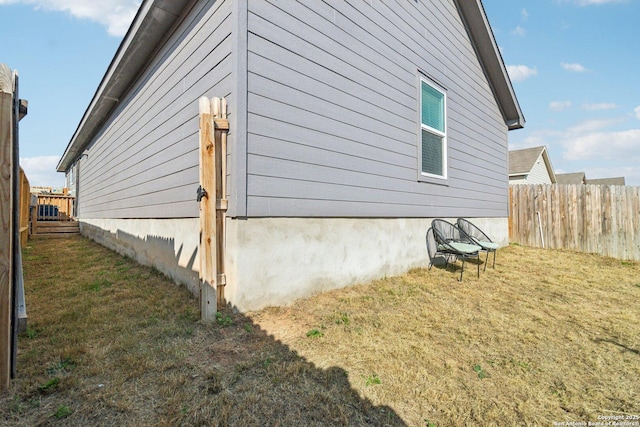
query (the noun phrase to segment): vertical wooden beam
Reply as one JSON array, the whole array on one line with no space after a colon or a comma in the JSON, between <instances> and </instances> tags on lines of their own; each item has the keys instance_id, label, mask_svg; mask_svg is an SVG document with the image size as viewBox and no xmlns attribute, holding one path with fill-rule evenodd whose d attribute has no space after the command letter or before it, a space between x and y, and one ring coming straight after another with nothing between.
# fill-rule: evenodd
<instances>
[{"instance_id":1,"label":"vertical wooden beam","mask_svg":"<svg viewBox=\"0 0 640 427\"><path fill-rule=\"evenodd\" d=\"M11 376L12 332L12 317L13 307L12 282L13 272L12 268L13 250L13 202L12 198L13 144L13 81L11 71L4 64L0 64L0 392L8 388Z\"/></svg>"},{"instance_id":2,"label":"vertical wooden beam","mask_svg":"<svg viewBox=\"0 0 640 427\"><path fill-rule=\"evenodd\" d=\"M30 187L28 179L22 168L20 168L20 239L21 247L23 248L27 245L29 226L29 214L31 197L30 196Z\"/></svg>"},{"instance_id":3,"label":"vertical wooden beam","mask_svg":"<svg viewBox=\"0 0 640 427\"><path fill-rule=\"evenodd\" d=\"M200 258L200 280L201 288L200 292L201 314L201 319L214 319L217 309L217 273L215 263L217 259L216 228L216 190L215 161L215 146L213 138L213 122L211 112L211 104L208 98L202 97L199 101L200 120L199 133L200 159L199 173L201 190L199 191L200 221L200 244L199 248Z\"/></svg>"},{"instance_id":4,"label":"vertical wooden beam","mask_svg":"<svg viewBox=\"0 0 640 427\"><path fill-rule=\"evenodd\" d=\"M199 141L200 147L200 187L198 191L198 200L200 204L200 243L199 247L201 291L200 295L202 319L213 319L218 309L223 307L226 303L224 297L224 287L226 280L224 272L225 226L225 214L227 209L226 188L226 155L227 133L229 129L226 100L218 98L207 99L203 97L199 99L200 121Z\"/></svg>"},{"instance_id":5,"label":"vertical wooden beam","mask_svg":"<svg viewBox=\"0 0 640 427\"><path fill-rule=\"evenodd\" d=\"M212 110L214 113L215 143L216 157L215 155L216 195L216 238L217 256L216 261L217 283L217 304L219 308L225 307L226 303L224 295L224 288L226 283L225 268L225 220L227 208L226 189L226 171L227 135L229 128L229 124L227 118L227 104L225 99L214 98L211 100Z\"/></svg>"}]
</instances>

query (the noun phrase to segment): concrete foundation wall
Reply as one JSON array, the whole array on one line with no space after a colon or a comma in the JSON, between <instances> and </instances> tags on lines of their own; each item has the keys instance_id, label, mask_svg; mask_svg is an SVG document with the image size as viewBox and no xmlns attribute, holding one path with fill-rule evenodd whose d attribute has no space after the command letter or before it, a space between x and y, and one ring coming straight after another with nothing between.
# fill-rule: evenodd
<instances>
[{"instance_id":1,"label":"concrete foundation wall","mask_svg":"<svg viewBox=\"0 0 640 427\"><path fill-rule=\"evenodd\" d=\"M307 297L319 292L366 282L383 277L401 274L413 268L427 267L429 262L425 241L426 232L432 219L263 218L253 218L246 220L227 219L227 249L226 258L227 272L226 299L233 307L242 311L256 310L264 307L290 304L297 299ZM501 245L508 245L508 218L492 218L471 220Z\"/></svg>"},{"instance_id":2,"label":"concrete foundation wall","mask_svg":"<svg viewBox=\"0 0 640 427\"><path fill-rule=\"evenodd\" d=\"M344 287L388 276L399 275L413 268L427 267L429 262L424 240L432 219L296 218L262 218L240 219L226 218L226 278L225 297L230 306L241 311L257 310L269 306L281 306L326 290ZM153 266L176 282L184 285L197 296L199 292L198 272L199 268L198 250L199 219L81 219L82 234L143 264ZM501 245L508 245L508 217L470 220Z\"/></svg>"},{"instance_id":3,"label":"concrete foundation wall","mask_svg":"<svg viewBox=\"0 0 640 427\"><path fill-rule=\"evenodd\" d=\"M80 233L117 252L132 258L144 265L153 266L176 282L185 285L195 296L199 295L199 280L198 275L199 265L198 252L199 230L199 218L191 219L80 219Z\"/></svg>"}]
</instances>

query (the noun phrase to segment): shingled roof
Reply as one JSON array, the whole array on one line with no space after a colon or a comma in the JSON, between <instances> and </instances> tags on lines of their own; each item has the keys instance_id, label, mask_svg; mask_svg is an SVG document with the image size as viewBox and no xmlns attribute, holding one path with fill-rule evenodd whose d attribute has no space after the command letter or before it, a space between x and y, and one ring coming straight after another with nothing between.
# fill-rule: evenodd
<instances>
[{"instance_id":1,"label":"shingled roof","mask_svg":"<svg viewBox=\"0 0 640 427\"><path fill-rule=\"evenodd\" d=\"M576 172L572 173L556 174L557 184L586 184L585 172Z\"/></svg>"},{"instance_id":2,"label":"shingled roof","mask_svg":"<svg viewBox=\"0 0 640 427\"><path fill-rule=\"evenodd\" d=\"M552 183L556 183L556 177L547 150L545 146L539 146L530 148L518 150L513 150L509 151L509 177L512 178L529 175L539 158L542 157L550 179Z\"/></svg>"},{"instance_id":3,"label":"shingled roof","mask_svg":"<svg viewBox=\"0 0 640 427\"><path fill-rule=\"evenodd\" d=\"M620 185L624 186L625 184L625 178L623 177L610 177L612 178L592 179L587 179L585 184L606 185Z\"/></svg>"}]
</instances>

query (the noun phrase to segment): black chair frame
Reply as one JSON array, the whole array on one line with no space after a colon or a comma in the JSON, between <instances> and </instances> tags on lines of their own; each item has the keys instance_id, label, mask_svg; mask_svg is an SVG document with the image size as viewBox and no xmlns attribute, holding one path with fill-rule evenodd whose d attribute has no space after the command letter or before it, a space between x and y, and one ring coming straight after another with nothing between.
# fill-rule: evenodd
<instances>
[{"instance_id":1,"label":"black chair frame","mask_svg":"<svg viewBox=\"0 0 640 427\"><path fill-rule=\"evenodd\" d=\"M462 218L458 218L457 221L456 226L462 231L477 245L481 247L484 252L486 252L485 264L483 270L485 272L488 261L489 255L493 251L493 263L492 268L495 268L496 255L497 249L493 247L490 247L482 243L486 242L493 243L493 241L478 227L466 219Z\"/></svg>"},{"instance_id":2,"label":"black chair frame","mask_svg":"<svg viewBox=\"0 0 640 427\"><path fill-rule=\"evenodd\" d=\"M463 231L453 224L441 219L434 219L432 223L431 229L437 246L438 252L445 254L452 255L457 259L462 259L462 267L459 281L461 282L463 278L464 269L466 261L474 258L478 260L477 267L477 276L479 279L480 271L480 260L479 253L482 248L474 243ZM473 246L477 249L472 252L468 252L462 251L454 247L451 243L462 243ZM448 259L446 259L445 268L448 266Z\"/></svg>"}]
</instances>

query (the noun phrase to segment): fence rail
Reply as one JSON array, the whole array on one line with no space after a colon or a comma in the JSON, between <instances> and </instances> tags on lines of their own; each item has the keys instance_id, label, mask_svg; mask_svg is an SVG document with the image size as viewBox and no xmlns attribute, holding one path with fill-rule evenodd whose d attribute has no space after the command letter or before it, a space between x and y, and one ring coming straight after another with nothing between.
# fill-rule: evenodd
<instances>
[{"instance_id":1,"label":"fence rail","mask_svg":"<svg viewBox=\"0 0 640 427\"><path fill-rule=\"evenodd\" d=\"M510 213L509 224L510 240L528 246L572 250L590 253L595 253L620 259L640 260L640 187L625 186L585 185L515 185L510 187Z\"/></svg>"},{"instance_id":2,"label":"fence rail","mask_svg":"<svg viewBox=\"0 0 640 427\"><path fill-rule=\"evenodd\" d=\"M73 221L73 206L75 198L73 196L63 195L51 195L37 194L37 220Z\"/></svg>"},{"instance_id":3,"label":"fence rail","mask_svg":"<svg viewBox=\"0 0 640 427\"><path fill-rule=\"evenodd\" d=\"M19 207L20 211L20 222L19 227L21 248L24 248L27 243L29 231L30 209L30 185L27 177L22 168L20 167L19 173L20 197Z\"/></svg>"}]
</instances>

